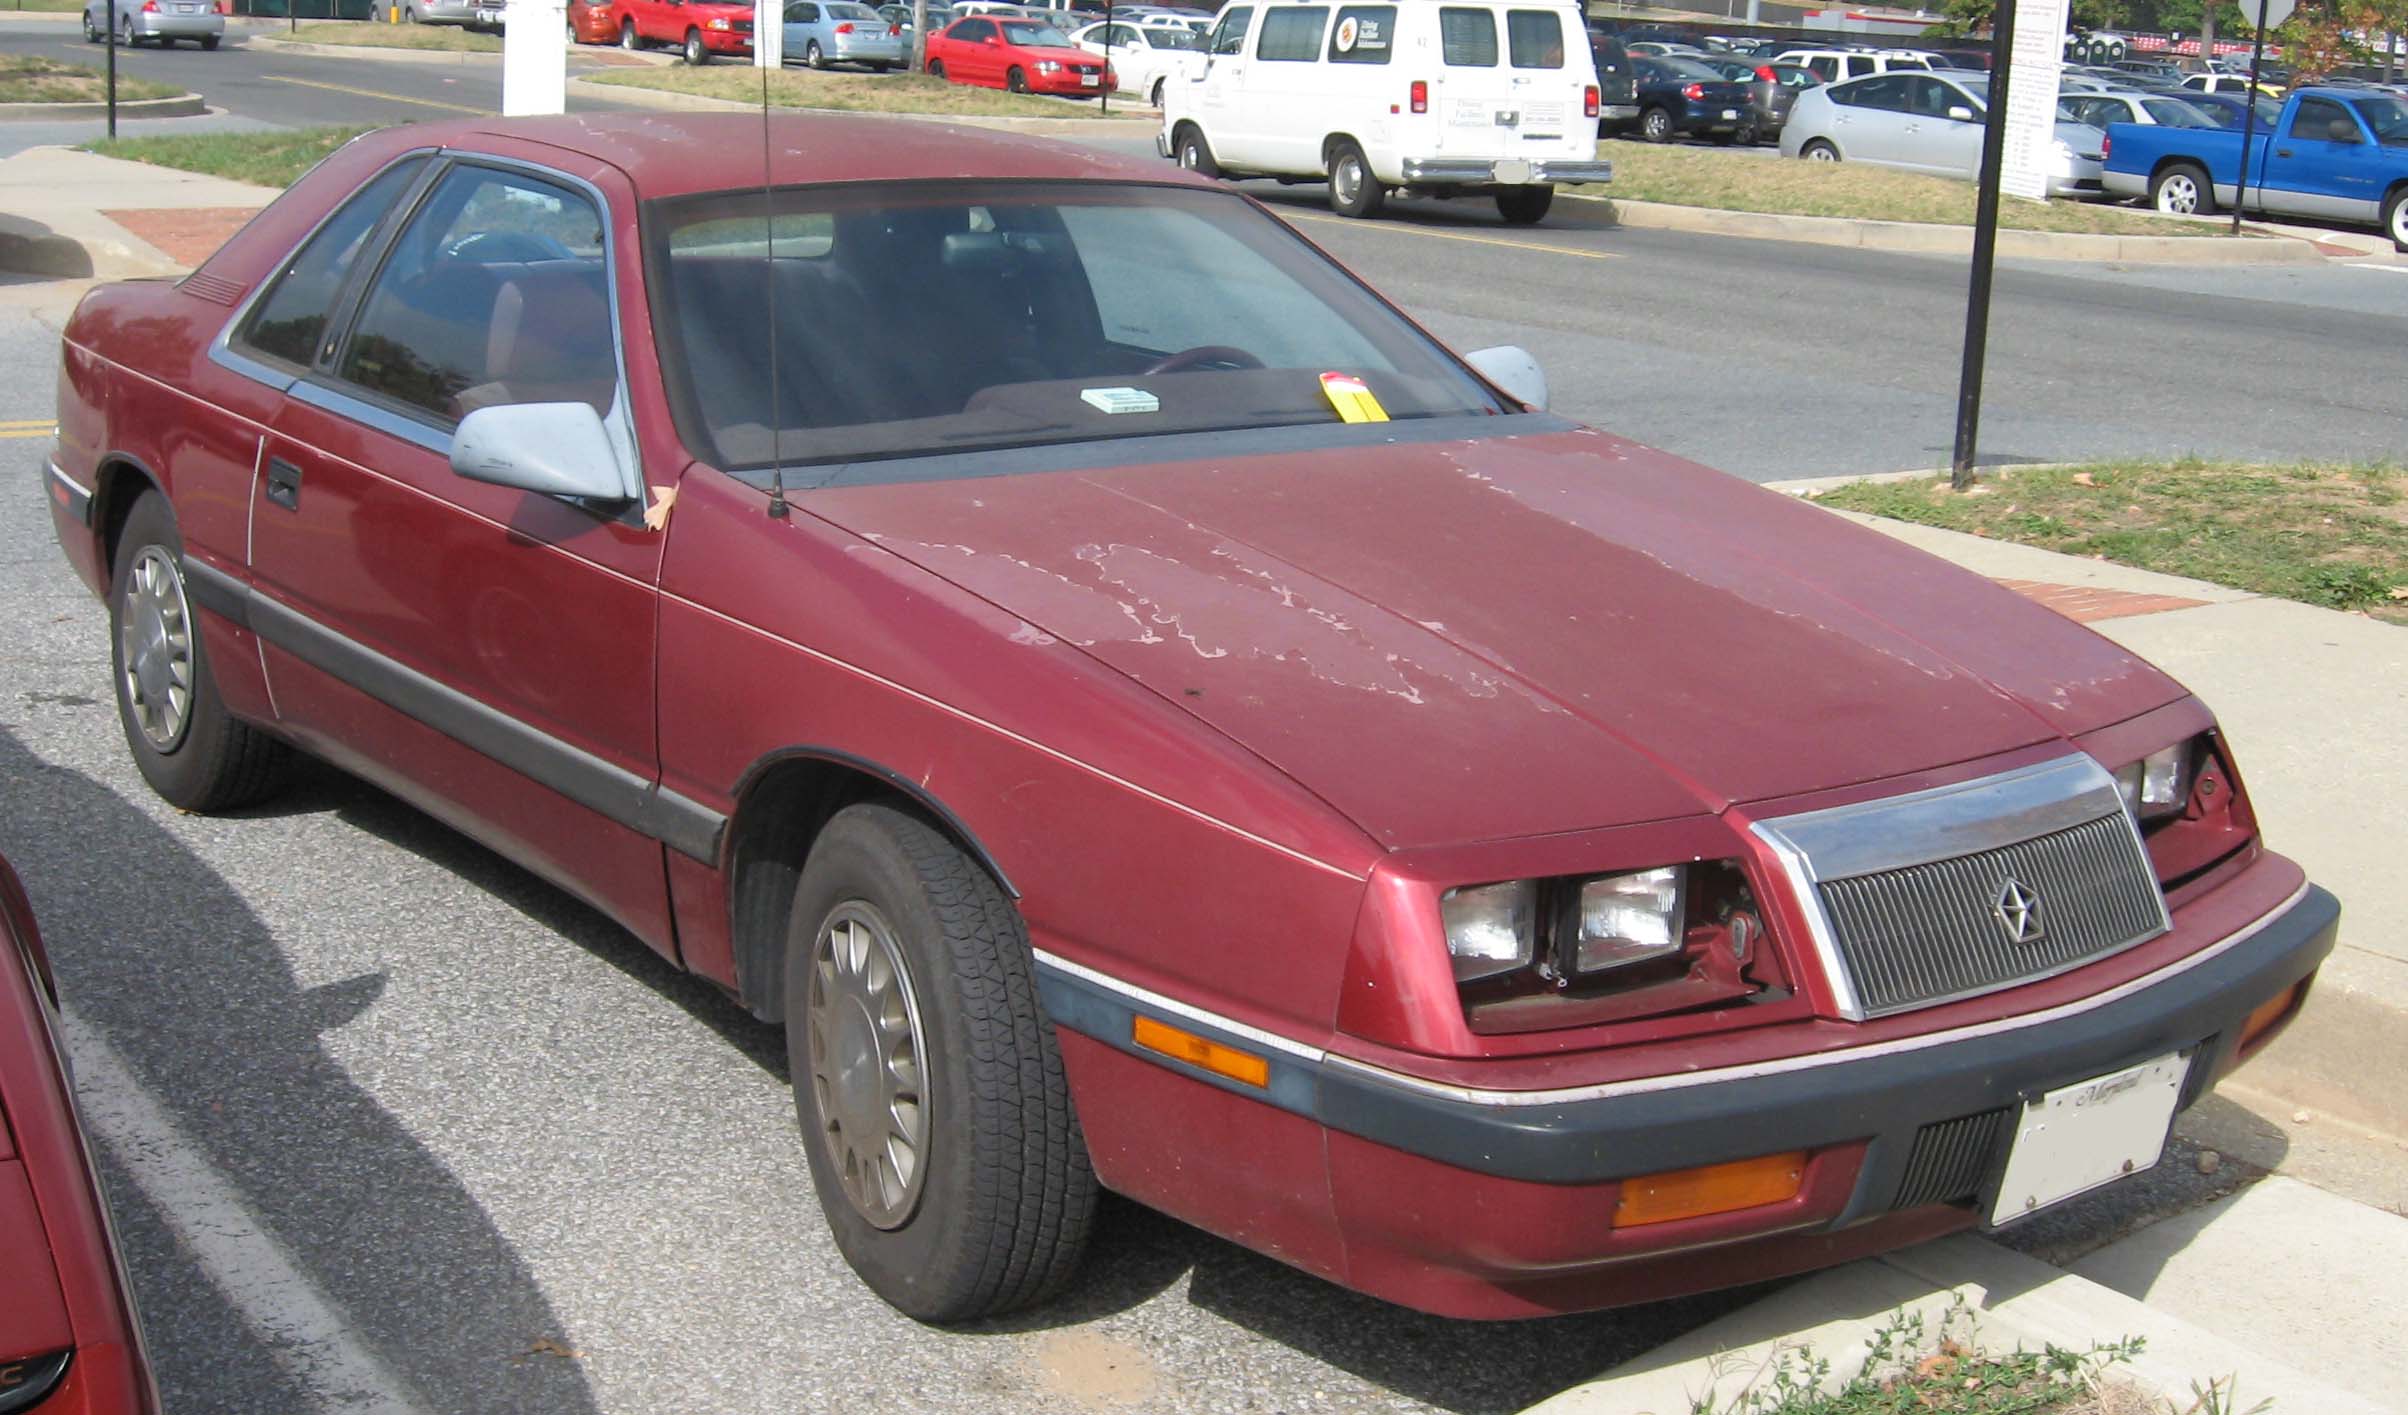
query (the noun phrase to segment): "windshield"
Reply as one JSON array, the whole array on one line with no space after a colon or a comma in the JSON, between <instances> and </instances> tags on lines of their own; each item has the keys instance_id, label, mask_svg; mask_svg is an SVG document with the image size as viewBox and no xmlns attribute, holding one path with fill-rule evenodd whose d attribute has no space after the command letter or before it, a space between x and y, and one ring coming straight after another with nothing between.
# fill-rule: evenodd
<instances>
[{"instance_id":1,"label":"windshield","mask_svg":"<svg viewBox=\"0 0 2408 1415\"><path fill-rule=\"evenodd\" d=\"M1177 30L1149 27L1140 31L1152 48L1191 51L1200 51L1203 47L1201 36L1191 30Z\"/></svg>"},{"instance_id":2,"label":"windshield","mask_svg":"<svg viewBox=\"0 0 2408 1415\"><path fill-rule=\"evenodd\" d=\"M1003 21L1001 27L1006 43L1023 47L1071 47L1069 40L1050 24L1032 21Z\"/></svg>"},{"instance_id":3,"label":"windshield","mask_svg":"<svg viewBox=\"0 0 2408 1415\"><path fill-rule=\"evenodd\" d=\"M2375 134L2378 142L2386 146L2408 146L2408 101L2395 97L2368 97L2353 100L2354 105Z\"/></svg>"},{"instance_id":4,"label":"windshield","mask_svg":"<svg viewBox=\"0 0 2408 1415\"><path fill-rule=\"evenodd\" d=\"M1324 374L1359 378L1391 420L1501 412L1482 386L1438 346L1277 220L1235 194L1131 184L947 182L798 187L775 192L776 259L769 259L760 190L708 194L656 204L645 217L660 349L680 430L698 454L733 472L783 465L793 486L825 484L847 463L1043 444L1341 422ZM820 480L790 472L816 463L829 468Z\"/></svg>"}]
</instances>

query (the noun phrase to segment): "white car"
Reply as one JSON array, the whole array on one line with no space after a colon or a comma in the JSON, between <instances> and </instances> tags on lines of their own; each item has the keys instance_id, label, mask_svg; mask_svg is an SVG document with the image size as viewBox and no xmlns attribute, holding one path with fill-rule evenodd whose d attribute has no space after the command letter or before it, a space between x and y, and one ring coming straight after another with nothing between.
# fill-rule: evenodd
<instances>
[{"instance_id":1,"label":"white car","mask_svg":"<svg viewBox=\"0 0 2408 1415\"><path fill-rule=\"evenodd\" d=\"M1142 95L1155 107L1161 107L1167 83L1190 81L1201 77L1206 62L1202 37L1183 26L1158 26L1115 22L1084 25L1070 35L1072 41L1085 51L1107 57L1119 91Z\"/></svg>"},{"instance_id":2,"label":"white car","mask_svg":"<svg viewBox=\"0 0 2408 1415\"><path fill-rule=\"evenodd\" d=\"M1906 56L1902 53L1861 50L1793 49L1777 54L1772 62L1797 65L1811 70L1827 84L1849 79L1905 69L1925 71L1932 67L1921 55Z\"/></svg>"},{"instance_id":3,"label":"white car","mask_svg":"<svg viewBox=\"0 0 2408 1415\"><path fill-rule=\"evenodd\" d=\"M2222 126L2214 117L2179 97L2157 92L2109 92L2101 93L2065 93L2060 96L2057 107L2059 118L2104 130L2110 123L2121 122L2199 129L2216 129Z\"/></svg>"},{"instance_id":4,"label":"white car","mask_svg":"<svg viewBox=\"0 0 2408 1415\"><path fill-rule=\"evenodd\" d=\"M1601 87L1580 11L1570 0L1452 0L1447 5L1231 0L1207 42L1208 62L1198 80L1166 84L1158 150L1204 176L1327 179L1334 211L1357 218L1378 213L1390 192L1490 198L1510 224L1534 224L1550 210L1556 184L1610 181L1612 166L1596 157Z\"/></svg>"},{"instance_id":5,"label":"white car","mask_svg":"<svg viewBox=\"0 0 2408 1415\"><path fill-rule=\"evenodd\" d=\"M1781 155L1813 161L1851 161L1964 180L1975 180L1980 164L1987 99L1988 76L1952 71L1878 75L1810 89L1800 94L1780 135ZM2053 198L2103 193L2104 133L2097 128L2061 120L2055 124L2054 157L2046 189Z\"/></svg>"}]
</instances>

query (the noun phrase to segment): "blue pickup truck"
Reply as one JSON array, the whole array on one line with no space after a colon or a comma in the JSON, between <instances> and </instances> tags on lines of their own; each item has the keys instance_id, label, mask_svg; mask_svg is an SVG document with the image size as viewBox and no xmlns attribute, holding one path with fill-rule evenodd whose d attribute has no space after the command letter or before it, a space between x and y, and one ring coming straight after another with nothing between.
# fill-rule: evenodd
<instances>
[{"instance_id":1,"label":"blue pickup truck","mask_svg":"<svg viewBox=\"0 0 2408 1415\"><path fill-rule=\"evenodd\" d=\"M2408 100L2383 90L2308 86L2292 91L2270 131L2261 129L2250 142L2246 209L2269 215L2297 215L2376 225L2408 252ZM2244 139L2239 131L2118 123L2110 125L2103 181L2109 194L2147 198L2160 212L2206 215L2237 200Z\"/></svg>"}]
</instances>

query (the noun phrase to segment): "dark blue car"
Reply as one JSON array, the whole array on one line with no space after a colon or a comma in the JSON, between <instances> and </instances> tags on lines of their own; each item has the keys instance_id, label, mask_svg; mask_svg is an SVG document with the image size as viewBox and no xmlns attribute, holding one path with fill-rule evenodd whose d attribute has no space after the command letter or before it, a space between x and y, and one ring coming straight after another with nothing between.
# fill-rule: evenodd
<instances>
[{"instance_id":1,"label":"dark blue car","mask_svg":"<svg viewBox=\"0 0 2408 1415\"><path fill-rule=\"evenodd\" d=\"M1751 85L1730 80L1701 63L1676 56L1634 55L1638 135L1652 142L1664 142L1679 134L1708 136L1725 143L1736 141L1744 133L1752 133L1757 122Z\"/></svg>"}]
</instances>

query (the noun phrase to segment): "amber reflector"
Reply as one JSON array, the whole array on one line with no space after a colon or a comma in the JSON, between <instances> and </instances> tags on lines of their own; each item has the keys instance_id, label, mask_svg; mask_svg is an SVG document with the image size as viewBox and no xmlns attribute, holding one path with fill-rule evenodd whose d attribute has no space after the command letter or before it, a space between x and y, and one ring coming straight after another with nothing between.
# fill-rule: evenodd
<instances>
[{"instance_id":1,"label":"amber reflector","mask_svg":"<svg viewBox=\"0 0 2408 1415\"><path fill-rule=\"evenodd\" d=\"M2290 1011L2297 999L2300 985L2296 984L2279 993L2252 1011L2242 1024L2237 1050L2247 1050Z\"/></svg>"},{"instance_id":2,"label":"amber reflector","mask_svg":"<svg viewBox=\"0 0 2408 1415\"><path fill-rule=\"evenodd\" d=\"M1751 1208L1792 1199L1801 1188L1806 1152L1797 1151L1685 1170L1636 1177L1622 1181L1614 1222L1616 1227L1641 1226Z\"/></svg>"},{"instance_id":3,"label":"amber reflector","mask_svg":"<svg viewBox=\"0 0 2408 1415\"><path fill-rule=\"evenodd\" d=\"M1207 1039L1144 1016L1138 1016L1133 1020L1132 1039L1137 1046L1166 1055L1213 1073L1255 1087L1267 1087L1268 1067L1266 1059Z\"/></svg>"}]
</instances>

